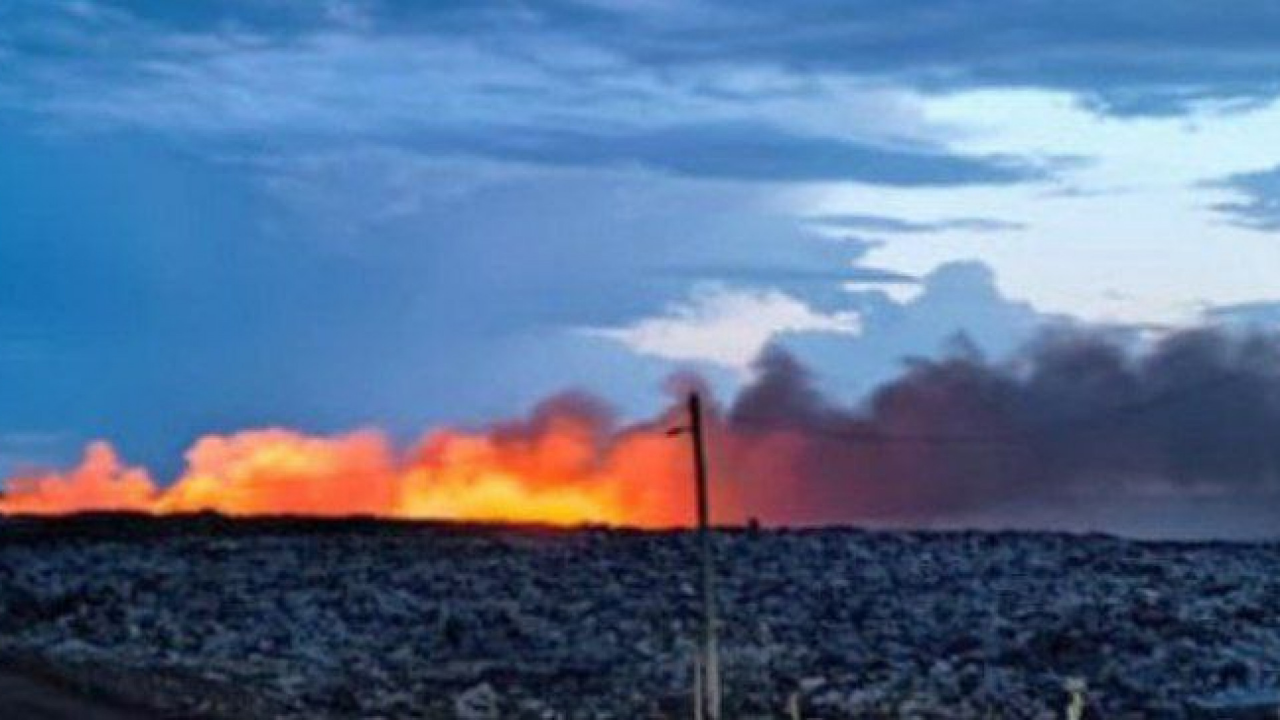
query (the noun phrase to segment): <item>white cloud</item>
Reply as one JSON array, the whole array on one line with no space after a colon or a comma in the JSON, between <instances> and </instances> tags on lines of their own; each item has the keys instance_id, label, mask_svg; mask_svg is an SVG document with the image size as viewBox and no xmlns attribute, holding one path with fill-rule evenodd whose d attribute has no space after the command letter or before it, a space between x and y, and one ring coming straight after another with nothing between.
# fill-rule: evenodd
<instances>
[{"instance_id":1,"label":"white cloud","mask_svg":"<svg viewBox=\"0 0 1280 720\"><path fill-rule=\"evenodd\" d=\"M860 331L859 318L855 312L823 313L815 310L800 300L778 290L734 289L719 285L697 287L688 301L672 305L662 315L643 319L624 327L587 329L589 334L619 341L637 353L677 361L705 361L743 372L774 337L784 333L811 332L853 335Z\"/></svg>"},{"instance_id":2,"label":"white cloud","mask_svg":"<svg viewBox=\"0 0 1280 720\"><path fill-rule=\"evenodd\" d=\"M1280 160L1280 101L1229 113L1209 108L1174 117L1107 118L1088 111L1071 94L1038 90L988 90L945 94L923 101L929 122L969 129L953 138L951 147L958 152L1041 156L1076 155L1089 161L1062 170L1057 191L1031 185L946 188L889 188L850 184L788 189L793 208L800 215L856 213L885 215L923 221L962 215L990 216L1022 223L1025 228L1003 234L961 229L886 242L868 253L867 263L918 276L956 258L978 258L995 270L1002 291L1030 302L1039 310L1100 322L1182 324L1198 322L1202 306L1238 304L1273 297L1280 250L1274 235L1229 225L1212 205L1233 198L1230 190L1203 184L1231 174L1271 167Z\"/></svg>"}]
</instances>

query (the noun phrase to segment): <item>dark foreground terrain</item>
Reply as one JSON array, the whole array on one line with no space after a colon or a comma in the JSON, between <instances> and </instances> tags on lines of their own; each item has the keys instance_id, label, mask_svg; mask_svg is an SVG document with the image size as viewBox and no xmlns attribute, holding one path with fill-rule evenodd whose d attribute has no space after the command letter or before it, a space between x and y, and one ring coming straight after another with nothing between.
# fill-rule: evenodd
<instances>
[{"instance_id":1,"label":"dark foreground terrain","mask_svg":"<svg viewBox=\"0 0 1280 720\"><path fill-rule=\"evenodd\" d=\"M181 717L687 718L696 612L691 534L379 523L366 521L227 521L209 517L156 520L98 515L60 521L0 520L0 649L10 666L37 669L113 702L148 705ZM899 717L1063 717L1066 678L1083 677L1095 717L1210 717L1214 705L1280 688L1280 544L1139 543L1098 536L968 533L877 533L847 530L721 532L718 537L728 718L781 717L794 695L806 718Z\"/></svg>"},{"instance_id":2,"label":"dark foreground terrain","mask_svg":"<svg viewBox=\"0 0 1280 720\"><path fill-rule=\"evenodd\" d=\"M143 720L149 716L145 710L123 706L106 698L90 696L86 697L60 683L25 673L11 673L0 670L0 717L28 720Z\"/></svg>"}]
</instances>

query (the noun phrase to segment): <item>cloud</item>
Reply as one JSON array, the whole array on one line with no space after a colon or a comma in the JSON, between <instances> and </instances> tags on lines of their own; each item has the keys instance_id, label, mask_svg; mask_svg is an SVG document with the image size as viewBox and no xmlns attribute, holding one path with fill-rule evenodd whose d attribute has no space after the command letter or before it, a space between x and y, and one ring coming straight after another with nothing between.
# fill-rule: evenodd
<instances>
[{"instance_id":1,"label":"cloud","mask_svg":"<svg viewBox=\"0 0 1280 720\"><path fill-rule=\"evenodd\" d=\"M699 289L688 302L672 305L662 315L643 319L624 327L587 329L586 334L617 340L638 353L674 360L701 360L744 371L772 339L781 334L798 332L811 333L856 334L859 329L857 315L851 312L824 314L815 311L800 300L776 290L745 290L718 286Z\"/></svg>"},{"instance_id":2,"label":"cloud","mask_svg":"<svg viewBox=\"0 0 1280 720\"><path fill-rule=\"evenodd\" d=\"M677 277L699 280L712 280L717 279L759 285L769 284L794 286L831 285L850 283L885 285L914 285L919 281L913 276L900 272L852 264L843 268L821 269L782 265L744 264L736 265L722 263L702 265L674 265L661 268L661 272Z\"/></svg>"},{"instance_id":3,"label":"cloud","mask_svg":"<svg viewBox=\"0 0 1280 720\"><path fill-rule=\"evenodd\" d=\"M1 17L0 47L37 47L46 51L70 41L97 50L96 63L120 51L119 39L143 58L123 75L174 82L168 90L182 90L182 76L190 71L215 80L233 77L238 59L270 60L277 72L239 78L290 91L277 99L295 109L306 109L308 87L334 91L346 70L388 71L365 89L371 91L396 83L393 68L408 86L428 72L431 48L451 44L458 66L441 56L435 63L460 70L459 81L487 74L488 103L505 93L531 101L565 92L644 105L645 96L682 78L752 73L789 78L779 87L820 84L852 78L930 92L1013 87L1067 90L1096 112L1120 115L1179 114L1206 104L1234 108L1277 96L1280 89L1279 13L1268 0L1239 0L1227 14L1196 0L1141 0L1133 4L1088 0L1066 6L1046 0L990 2L977 11L968 0L940 0L926 4L883 0L854 3L820 0L796 9L761 0L704 0L677 7L669 3L545 2L537 5L387 2L359 6L345 2L218 3L206 6L117 0L113 2L15 3ZM681 100L686 109L731 99L734 84L710 80ZM328 68L308 63L336 46L398 48L383 67L376 54L342 55ZM234 38L249 42L255 55L229 55L204 67L200 52ZM506 58L537 68L546 76L531 84L529 73L495 72ZM186 63L170 64L171 55L154 56L158 37ZM423 101L422 96L400 95L397 106ZM756 105L765 94L758 86L748 95ZM441 103L436 111L451 112L450 103ZM109 71L118 80L122 67Z\"/></svg>"},{"instance_id":4,"label":"cloud","mask_svg":"<svg viewBox=\"0 0 1280 720\"><path fill-rule=\"evenodd\" d=\"M639 63L620 48L576 32L578 18L557 14L532 25L507 13L443 12L434 17L461 23L464 31L448 34L413 22L392 32L370 8L354 16L347 5L331 3L316 17L290 13L171 16L137 7L86 12L20 12L8 42L0 34L0 45L19 52L11 73L0 81L0 106L43 115L80 132L135 128L235 145L253 137L277 147L309 148L340 138L399 145L442 158L468 156L547 165L628 167L684 177L770 182L849 181L908 187L1017 183L1050 176L1053 162L997 154L965 155L947 151L942 134L891 105L902 102L880 87L815 86L776 72L735 72L690 68L690 79ZM768 93L770 82L785 89Z\"/></svg>"},{"instance_id":5,"label":"cloud","mask_svg":"<svg viewBox=\"0 0 1280 720\"><path fill-rule=\"evenodd\" d=\"M958 340L990 357L1002 358L1025 342L1040 328L1065 322L1065 318L1040 312L1027 303L1001 294L992 270L980 261L956 261L945 263L921 278L915 295L898 301L877 287L847 293L838 308L857 312L862 331L855 335L791 334L777 342L804 362L823 386L852 397L868 391L872 386L897 374L907 359L953 345Z\"/></svg>"},{"instance_id":6,"label":"cloud","mask_svg":"<svg viewBox=\"0 0 1280 720\"><path fill-rule=\"evenodd\" d=\"M858 181L872 184L909 187L1012 183L1046 179L1050 171L1044 165L1011 156L967 156L926 150L896 149L831 137L801 134L781 128L751 123L724 123L700 125L683 125L615 133L554 131L528 128L502 129L482 136L452 138L448 144L455 148L469 148L496 157L551 164L637 166L681 176L728 180L782 182L793 181Z\"/></svg>"},{"instance_id":7,"label":"cloud","mask_svg":"<svg viewBox=\"0 0 1280 720\"><path fill-rule=\"evenodd\" d=\"M809 217L808 220L819 225L845 230L864 231L893 234L920 234L953 231L962 231L986 233L1015 231L1025 229L1026 224L990 218L968 217L949 218L929 221L911 220L888 216L865 214L826 214Z\"/></svg>"},{"instance_id":8,"label":"cloud","mask_svg":"<svg viewBox=\"0 0 1280 720\"><path fill-rule=\"evenodd\" d=\"M823 390L854 399L898 374L911 359L939 351L969 348L987 358L1005 358L1047 327L1072 327L1075 321L1065 316L1041 312L1026 302L1006 296L999 290L993 271L982 262L970 260L945 263L922 277L890 284L899 290L891 296L880 283L841 285L820 282L784 284L764 271L751 286L704 283L692 297L670 303L664 311L635 320L588 330L589 336L615 342L643 357L680 361L698 361L735 370L740 381L756 355L766 346L782 347L806 365L814 380ZM904 288L912 290L907 297L900 297Z\"/></svg>"},{"instance_id":9,"label":"cloud","mask_svg":"<svg viewBox=\"0 0 1280 720\"><path fill-rule=\"evenodd\" d=\"M934 90L1013 86L1064 89L1077 94L1097 111L1118 114L1178 114L1206 101L1248 101L1277 96L1280 50L1272 40L1280 28L1280 12L1266 0L1246 0L1233 4L1230 14L1194 0L1144 0L1132 4L1092 0L1065 5L1047 0L984 3L979 10L965 0L916 3L882 0L855 3L821 0L799 9L759 0L739 2L717 0L700 4L704 11L684 17L680 32L664 33L658 29L631 35L621 42L634 55L668 67L693 63L766 64L789 67L799 72L873 75ZM603 33L630 20L620 12L592 29Z\"/></svg>"},{"instance_id":10,"label":"cloud","mask_svg":"<svg viewBox=\"0 0 1280 720\"><path fill-rule=\"evenodd\" d=\"M1255 327L1280 327L1280 301L1270 300L1216 306L1204 311L1208 320Z\"/></svg>"},{"instance_id":11,"label":"cloud","mask_svg":"<svg viewBox=\"0 0 1280 720\"><path fill-rule=\"evenodd\" d=\"M1240 199L1211 205L1213 209L1227 216L1232 224L1251 229L1265 231L1280 230L1280 166L1265 170L1233 174L1208 185L1229 190L1238 195Z\"/></svg>"}]
</instances>

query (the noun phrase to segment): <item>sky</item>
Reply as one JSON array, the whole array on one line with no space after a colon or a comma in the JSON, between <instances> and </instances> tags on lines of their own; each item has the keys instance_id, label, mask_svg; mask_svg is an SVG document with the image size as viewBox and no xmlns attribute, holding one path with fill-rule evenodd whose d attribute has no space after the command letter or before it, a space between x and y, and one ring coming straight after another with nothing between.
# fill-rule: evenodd
<instances>
[{"instance_id":1,"label":"sky","mask_svg":"<svg viewBox=\"0 0 1280 720\"><path fill-rule=\"evenodd\" d=\"M900 370L903 357L940 353L961 334L991 357L1009 353L1049 323L1161 330L1207 323L1274 327L1280 312L1280 5L1250 0L1222 7L1198 1L898 0L763 2L756 0L550 0L534 2L243 0L165 4L138 0L3 0L0 20L0 475L31 464L70 462L91 438L111 439L129 459L172 471L192 436L279 424L321 433L372 425L409 438L433 423L480 423L522 411L558 389L583 388L638 416L662 405L668 375L693 369L727 395L751 380L752 362L768 344L787 346L829 391L853 401Z\"/></svg>"}]
</instances>

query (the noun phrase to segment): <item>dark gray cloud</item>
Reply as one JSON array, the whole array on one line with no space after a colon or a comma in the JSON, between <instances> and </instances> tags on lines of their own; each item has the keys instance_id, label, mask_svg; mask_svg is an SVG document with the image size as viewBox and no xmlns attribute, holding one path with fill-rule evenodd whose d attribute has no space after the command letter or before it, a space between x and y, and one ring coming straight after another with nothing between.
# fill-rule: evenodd
<instances>
[{"instance_id":1,"label":"dark gray cloud","mask_svg":"<svg viewBox=\"0 0 1280 720\"><path fill-rule=\"evenodd\" d=\"M668 4L583 2L556 0L534 4L508 3L411 2L394 0L363 9L363 19L377 28L402 32L436 31L502 38L526 32L585 38L648 64L670 69L714 63L887 76L938 89L985 86L1052 87L1078 92L1096 109L1117 113L1174 113L1203 98L1242 101L1275 95L1280 86L1280 8L1268 0L1238 0L1228 8L1195 0L1139 0L1135 2L1025 0L978 3L971 0L815 0L798 5L756 0L709 0ZM114 5L184 29L237 23L267 34L285 28L313 28L349 18L304 2L191 4L114 0Z\"/></svg>"},{"instance_id":2,"label":"dark gray cloud","mask_svg":"<svg viewBox=\"0 0 1280 720\"><path fill-rule=\"evenodd\" d=\"M803 110L765 102L768 91L750 91L731 100L707 94L725 72L688 68L706 82L694 82L633 58L612 37L583 31L614 16L601 11L555 12L554 7L520 12L504 4L484 11L446 6L398 24L387 18L414 15L407 7L330 4L354 9L333 14L309 4L274 3L266 10L229 3L215 11L87 2L45 7L27 2L0 12L0 50L10 54L8 75L0 75L0 109L54 118L78 130L139 129L185 138L208 149L268 145L305 150L355 138L447 156L475 156L519 163L640 169L682 177L755 182L851 181L905 187L1004 184L1050 179L1071 159L954 153L922 128L904 137L869 120L847 130L812 121L829 93L807 93Z\"/></svg>"},{"instance_id":3,"label":"dark gray cloud","mask_svg":"<svg viewBox=\"0 0 1280 720\"><path fill-rule=\"evenodd\" d=\"M783 485L791 519L824 522L859 520L915 524L951 520L987 511L997 522L1018 523L1008 508L1056 508L1087 525L1087 506L1104 506L1121 515L1170 498L1233 500L1241 510L1259 501L1280 503L1280 336L1243 334L1206 329L1177 332L1137 352L1124 337L1108 331L1078 328L1047 332L1007 361L990 361L963 344L941 357L914 360L901 374L876 388L859 408L833 399L819 389L803 365L781 350L768 351L758 362L759 378L740 393L727 412L733 439L719 466L731 468L749 507L768 508L762 501ZM774 430L791 430L790 481L772 481L756 464L762 459L750 449Z\"/></svg>"},{"instance_id":4,"label":"dark gray cloud","mask_svg":"<svg viewBox=\"0 0 1280 720\"><path fill-rule=\"evenodd\" d=\"M624 132L594 132L523 128L496 128L482 135L452 137L447 145L456 149L468 148L497 158L560 165L639 167L680 176L724 180L781 182L794 181L857 181L890 186L941 186L983 184L1004 184L1047 179L1051 173L1049 166L1006 155L966 156L922 149L897 149L833 137L804 134L765 124L741 122L674 126Z\"/></svg>"},{"instance_id":5,"label":"dark gray cloud","mask_svg":"<svg viewBox=\"0 0 1280 720\"><path fill-rule=\"evenodd\" d=\"M817 283L826 284L852 282L870 284L909 285L918 283L918 278L908 274L890 270L851 265L844 269L820 269L779 265L742 265L714 264L701 266L672 266L658 269L671 275L693 279L739 281L772 286Z\"/></svg>"},{"instance_id":6,"label":"dark gray cloud","mask_svg":"<svg viewBox=\"0 0 1280 720\"><path fill-rule=\"evenodd\" d=\"M1236 192L1241 198L1237 200L1219 203L1212 206L1214 210L1224 214L1233 224L1252 229L1269 231L1280 230L1280 166L1266 170L1235 174L1211 184L1214 187L1223 188Z\"/></svg>"},{"instance_id":7,"label":"dark gray cloud","mask_svg":"<svg viewBox=\"0 0 1280 720\"><path fill-rule=\"evenodd\" d=\"M855 2L820 0L799 7L756 0L741 2L719 0L699 5L704 11L674 14L670 21L683 23L676 32L664 32L662 27L631 35L624 41L632 52L655 63L723 62L762 63L804 71L846 72L884 76L939 90L973 87L1011 86L1057 88L1079 93L1094 109L1119 114L1164 114L1182 112L1193 102L1210 99L1240 102L1275 96L1280 87L1280 47L1274 41L1280 31L1280 8L1266 0L1245 0L1224 8L1195 0L1145 0L1123 3L1095 0L1067 3L1039 0L976 3L971 0L866 0ZM624 11L612 18L596 21L597 27L628 22L635 16Z\"/></svg>"},{"instance_id":8,"label":"dark gray cloud","mask_svg":"<svg viewBox=\"0 0 1280 720\"><path fill-rule=\"evenodd\" d=\"M951 218L933 221L919 221L879 215L859 214L829 214L809 217L810 221L821 225L847 230L894 234L923 234L957 230L976 232L1004 232L1020 230L1027 227L1022 223L990 218L969 217Z\"/></svg>"},{"instance_id":9,"label":"dark gray cloud","mask_svg":"<svg viewBox=\"0 0 1280 720\"><path fill-rule=\"evenodd\" d=\"M181 52L196 52L208 33L238 33L242 49L271 52L313 39L376 35L428 44L444 37L526 62L568 82L589 85L602 77L643 68L669 78L728 68L782 73L794 78L862 76L932 91L1014 87L1062 89L1076 94L1087 107L1108 114L1177 114L1204 100L1230 107L1258 102L1280 94L1280 11L1270 0L1240 0L1228 10L1196 0L1141 0L1137 2L1018 0L976 3L971 0L815 0L798 6L755 0L649 4L555 1L532 4L385 1L376 4L295 2L148 3L137 0L104 1L64 6L128 12L151 31L175 34ZM67 32L23 33L49 15L51 3L17 2L0 9L0 44L20 52L51 56L66 55ZM104 12L89 23L82 8L78 13L75 53L111 58L118 52L118 43L103 42ZM586 48L635 65L627 69L605 60L593 68L562 60ZM709 81L704 88L707 98L743 97L731 87ZM514 97L536 98L542 90L517 79L507 85ZM635 93L637 89L614 85L604 92ZM768 92L760 89L745 96L757 101ZM507 81L498 77L490 88L498 91Z\"/></svg>"},{"instance_id":10,"label":"dark gray cloud","mask_svg":"<svg viewBox=\"0 0 1280 720\"><path fill-rule=\"evenodd\" d=\"M1049 0L978 2L971 0L816 0L799 6L759 0L708 0L683 6L647 9L618 4L561 2L545 4L536 12L540 26L609 40L609 45L645 62L669 68L708 63L773 66L805 73L839 72L889 77L929 89L1020 86L1062 89L1078 93L1089 107L1112 114L1175 114L1202 100L1248 103L1280 93L1280 8L1267 0L1243 0L1225 8L1196 0L1142 0L1124 3L1090 0L1066 4ZM529 23L529 19L494 15L494 22Z\"/></svg>"}]
</instances>

